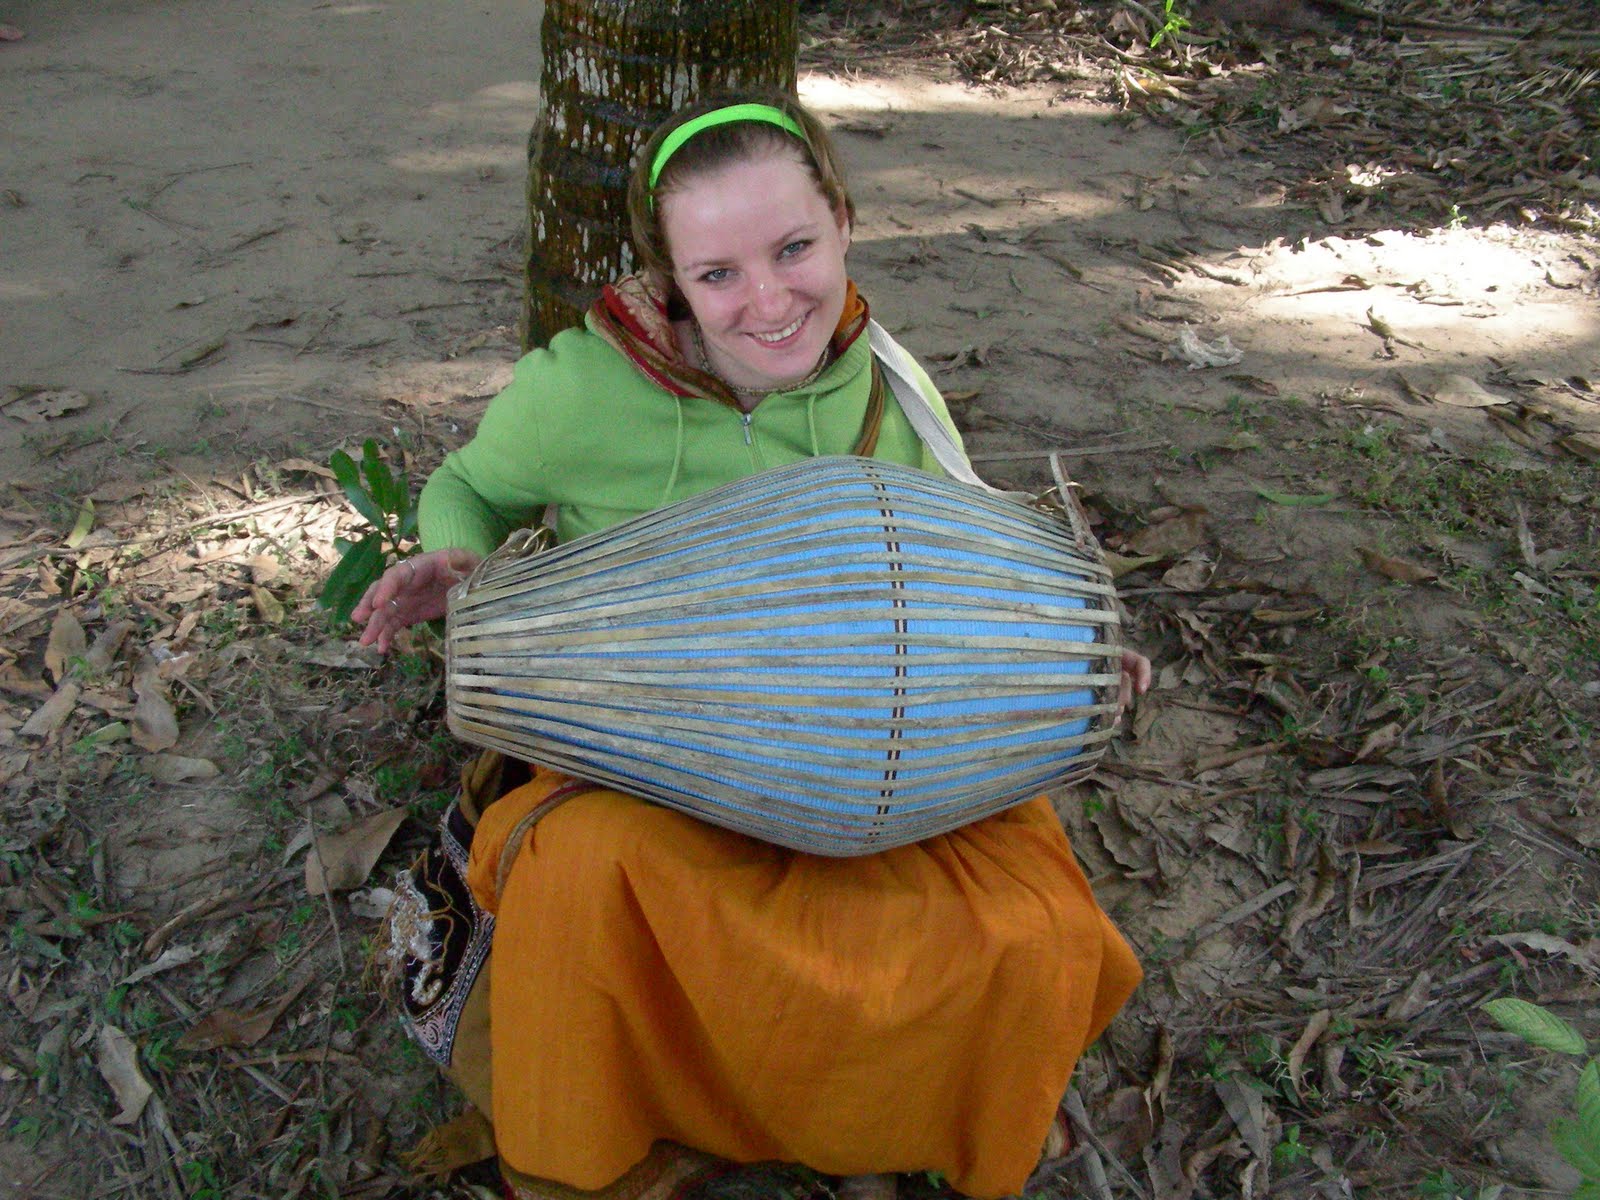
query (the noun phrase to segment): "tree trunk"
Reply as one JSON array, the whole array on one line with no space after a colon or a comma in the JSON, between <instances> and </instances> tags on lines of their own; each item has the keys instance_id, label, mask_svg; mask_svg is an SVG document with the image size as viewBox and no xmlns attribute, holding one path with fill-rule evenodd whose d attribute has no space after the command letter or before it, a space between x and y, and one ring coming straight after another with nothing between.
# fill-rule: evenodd
<instances>
[{"instance_id":1,"label":"tree trunk","mask_svg":"<svg viewBox=\"0 0 1600 1200\"><path fill-rule=\"evenodd\" d=\"M546 0L542 29L541 110L529 140L529 234L522 327L524 350L546 343L555 333L578 322L603 285L632 268L625 205L630 162L651 131L675 109L706 94L739 87L795 87L798 0Z\"/></svg>"}]
</instances>

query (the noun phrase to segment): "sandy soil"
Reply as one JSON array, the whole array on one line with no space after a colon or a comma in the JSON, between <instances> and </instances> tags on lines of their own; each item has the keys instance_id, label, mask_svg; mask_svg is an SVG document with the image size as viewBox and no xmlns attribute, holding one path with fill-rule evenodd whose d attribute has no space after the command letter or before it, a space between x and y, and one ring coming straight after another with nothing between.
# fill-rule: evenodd
<instances>
[{"instance_id":1,"label":"sandy soil","mask_svg":"<svg viewBox=\"0 0 1600 1200\"><path fill-rule=\"evenodd\" d=\"M1295 608L1360 615L1377 606L1439 653L1478 637L1482 619L1459 591L1404 589L1364 566L1359 552L1503 563L1505 547L1459 537L1442 546L1400 539L1300 452L1318 438L1394 424L1407 446L1451 456L1489 448L1529 464L1555 440L1600 436L1599 256L1585 243L1531 230L1377 229L1290 202L1284 172L1267 160L1228 154L1056 89L983 93L948 80L884 72L802 76L802 93L838 130L860 210L852 267L877 316L938 372L981 470L995 483L1037 488L1060 450L1124 554L1148 551L1127 536L1190 515L1205 535L1166 553L1188 572L1131 579L1130 630L1161 656L1161 689L1141 711L1117 803L1072 796L1062 807L1105 897L1152 963L1151 984L1083 1085L1094 1099L1147 1076L1158 1029L1194 1068L1214 1012L1328 965L1299 956L1260 966L1275 933L1247 936L1235 909L1275 880L1241 851L1264 809L1208 799L1151 771L1185 761L1216 796L1247 797L1281 756L1222 761L1249 731L1242 700L1208 672L1231 634L1224 601L1202 615L1170 609L1225 568L1232 593L1272 597L1281 625L1249 643L1257 659L1291 660ZM538 99L533 6L515 0L318 4L263 0L38 0L0 8L25 39L1 44L0 289L0 476L13 484L0 523L8 549L51 527L64 534L83 496L125 500L132 485L238 480L241 467L297 457L323 463L334 448L401 432L433 447L463 439L514 361L525 142ZM211 854L265 854L258 825L218 790L186 789L205 829L178 859L149 848L183 839L172 814L118 814L116 880L158 922L209 884L162 896L162 876L188 875ZM43 1142L0 1141L0 1180L18 1196L72 1195L71 1146L61 1131ZM1378 995L1403 986L1408 961L1395 944L1357 975ZM271 959L242 966L222 997L259 997ZM1308 831L1299 861L1290 843L1280 873L1304 881L1317 871ZM326 569L331 520L297 568L308 581ZM1593 810L1559 814L1593 861ZM26 1112L17 1069L8 1065L2 1115ZM1538 1180L1546 1170L1506 1150L1507 1176ZM1328 809L1355 831L1366 793ZM185 752L206 753L217 737L186 724ZM399 1106L414 1073L372 1087ZM1538 550L1562 549L1560 525L1537 525ZM1160 948L1199 930L1206 935L1180 959ZM1513 682L1503 662L1479 673L1497 688ZM37 645L6 654L37 674ZM113 1111L85 1068L84 1096Z\"/></svg>"}]
</instances>

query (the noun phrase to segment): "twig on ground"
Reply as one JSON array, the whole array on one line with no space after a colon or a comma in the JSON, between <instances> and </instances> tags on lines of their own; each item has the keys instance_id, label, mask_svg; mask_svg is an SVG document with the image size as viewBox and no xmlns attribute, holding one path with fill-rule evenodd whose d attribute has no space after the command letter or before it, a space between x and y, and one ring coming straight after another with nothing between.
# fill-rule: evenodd
<instances>
[{"instance_id":1,"label":"twig on ground","mask_svg":"<svg viewBox=\"0 0 1600 1200\"><path fill-rule=\"evenodd\" d=\"M1068 1090L1064 1103L1076 1133L1081 1134L1086 1144L1086 1167L1099 1197L1108 1197L1112 1195L1103 1164L1109 1161L1136 1197L1144 1200L1145 1192L1139 1182L1099 1137L1090 1124L1087 1111L1077 1090L1074 1086Z\"/></svg>"},{"instance_id":2,"label":"twig on ground","mask_svg":"<svg viewBox=\"0 0 1600 1200\"><path fill-rule=\"evenodd\" d=\"M1297 883L1285 880L1252 899L1234 907L1190 935L1195 942L1203 941L1226 928L1250 917L1281 897L1297 890Z\"/></svg>"},{"instance_id":3,"label":"twig on ground","mask_svg":"<svg viewBox=\"0 0 1600 1200\"><path fill-rule=\"evenodd\" d=\"M1027 461L1041 458L1048 459L1051 454L1058 453L1066 457L1086 457L1163 448L1169 443L1159 441L1119 444L1101 444L1078 446L1056 450L1002 451L972 453L969 458L975 463L994 462Z\"/></svg>"},{"instance_id":4,"label":"twig on ground","mask_svg":"<svg viewBox=\"0 0 1600 1200\"><path fill-rule=\"evenodd\" d=\"M1391 957L1390 952L1412 933L1434 913L1445 891L1469 860L1469 856L1463 856L1455 862L1402 923L1368 950L1368 958L1381 957L1386 961Z\"/></svg>"}]
</instances>

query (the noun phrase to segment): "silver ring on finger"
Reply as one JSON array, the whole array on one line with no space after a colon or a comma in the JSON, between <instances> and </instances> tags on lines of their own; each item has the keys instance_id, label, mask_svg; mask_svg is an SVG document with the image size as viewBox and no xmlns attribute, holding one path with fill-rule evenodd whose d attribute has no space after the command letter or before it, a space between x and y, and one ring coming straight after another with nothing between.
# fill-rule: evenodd
<instances>
[{"instance_id":1,"label":"silver ring on finger","mask_svg":"<svg viewBox=\"0 0 1600 1200\"><path fill-rule=\"evenodd\" d=\"M399 611L398 599L391 599L388 603L388 607L395 612Z\"/></svg>"},{"instance_id":2,"label":"silver ring on finger","mask_svg":"<svg viewBox=\"0 0 1600 1200\"><path fill-rule=\"evenodd\" d=\"M415 579L416 573L414 563L409 559L405 560L405 564L409 570L408 579Z\"/></svg>"}]
</instances>

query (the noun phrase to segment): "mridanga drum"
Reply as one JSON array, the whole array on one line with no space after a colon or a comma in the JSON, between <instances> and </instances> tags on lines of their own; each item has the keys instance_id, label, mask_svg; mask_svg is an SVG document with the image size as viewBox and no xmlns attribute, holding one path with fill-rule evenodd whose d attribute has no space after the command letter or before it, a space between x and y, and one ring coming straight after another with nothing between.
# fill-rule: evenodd
<instances>
[{"instance_id":1,"label":"mridanga drum","mask_svg":"<svg viewBox=\"0 0 1600 1200\"><path fill-rule=\"evenodd\" d=\"M448 721L461 739L615 787L779 845L837 857L870 853L949 831L1088 773L1115 729L1121 646L1111 575L1074 501L1052 492L1030 505L914 469L868 458L818 458L754 475L561 546L524 530L487 558L451 595L447 631Z\"/></svg>"}]
</instances>

